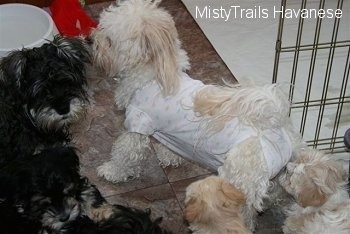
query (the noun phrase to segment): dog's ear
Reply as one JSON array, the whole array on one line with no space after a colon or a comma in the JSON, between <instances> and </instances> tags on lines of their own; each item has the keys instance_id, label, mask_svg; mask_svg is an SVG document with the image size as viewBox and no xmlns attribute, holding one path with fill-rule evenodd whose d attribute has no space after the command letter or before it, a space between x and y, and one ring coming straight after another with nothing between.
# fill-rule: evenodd
<instances>
[{"instance_id":1,"label":"dog's ear","mask_svg":"<svg viewBox=\"0 0 350 234\"><path fill-rule=\"evenodd\" d=\"M320 187L321 190L325 193L332 194L336 191L337 187L337 184L343 181L344 179L344 171L340 164L339 164L335 162L328 162L322 167L315 167L313 171L312 170L313 175L312 177L315 184Z\"/></svg>"},{"instance_id":2,"label":"dog's ear","mask_svg":"<svg viewBox=\"0 0 350 234\"><path fill-rule=\"evenodd\" d=\"M141 51L149 56L150 61L156 72L156 78L162 89L164 95L169 95L174 94L178 91L179 85L179 69L177 63L177 59L178 49L176 44L178 35L173 21L161 19L158 21L153 21L147 22L142 32L140 44L141 47Z\"/></svg>"},{"instance_id":3,"label":"dog's ear","mask_svg":"<svg viewBox=\"0 0 350 234\"><path fill-rule=\"evenodd\" d=\"M323 205L326 202L327 198L326 194L320 191L318 188L315 184L309 184L308 186L304 186L299 195L297 199L299 205L303 207L313 206L315 207Z\"/></svg>"},{"instance_id":4,"label":"dog's ear","mask_svg":"<svg viewBox=\"0 0 350 234\"><path fill-rule=\"evenodd\" d=\"M4 83L8 85L13 84L14 81L19 88L24 75L27 63L27 59L25 55L25 49L22 50L18 50L12 51L9 55L5 57L0 60L0 69L2 73L1 78Z\"/></svg>"},{"instance_id":5,"label":"dog's ear","mask_svg":"<svg viewBox=\"0 0 350 234\"><path fill-rule=\"evenodd\" d=\"M108 35L99 33L99 29L92 29L90 36L91 40L93 40L91 44L93 45L91 45L94 49L93 57L92 59L95 66L96 66L107 74L108 76L113 77L115 74L117 69L114 67L117 64L115 60L114 56L111 56L111 50L115 50L113 47L112 41Z\"/></svg>"},{"instance_id":6,"label":"dog's ear","mask_svg":"<svg viewBox=\"0 0 350 234\"><path fill-rule=\"evenodd\" d=\"M222 191L224 195L228 198L229 198L231 203L233 202L235 206L239 205L244 204L246 200L244 194L228 182L226 181L225 180L222 184Z\"/></svg>"},{"instance_id":7,"label":"dog's ear","mask_svg":"<svg viewBox=\"0 0 350 234\"><path fill-rule=\"evenodd\" d=\"M58 35L56 35L53 40L52 43L46 45L50 46L52 45L56 47L57 51L57 56L67 61L69 65L80 70L84 70L84 63L86 63L90 62L90 54L88 48L87 42L84 39L76 37L65 37Z\"/></svg>"},{"instance_id":8,"label":"dog's ear","mask_svg":"<svg viewBox=\"0 0 350 234\"><path fill-rule=\"evenodd\" d=\"M207 207L207 206L204 201L193 197L191 197L187 202L186 200L185 207L184 216L187 221L191 223L202 219L202 215L204 214Z\"/></svg>"},{"instance_id":9,"label":"dog's ear","mask_svg":"<svg viewBox=\"0 0 350 234\"><path fill-rule=\"evenodd\" d=\"M300 204L304 207L309 206L321 206L327 201L328 197L332 195L336 191L338 184L343 181L343 174L344 170L342 169L341 165L336 162L330 161L326 161L328 162L318 164L318 165L309 166L305 168L305 175L310 178L304 184L303 189L299 195L298 200Z\"/></svg>"}]
</instances>

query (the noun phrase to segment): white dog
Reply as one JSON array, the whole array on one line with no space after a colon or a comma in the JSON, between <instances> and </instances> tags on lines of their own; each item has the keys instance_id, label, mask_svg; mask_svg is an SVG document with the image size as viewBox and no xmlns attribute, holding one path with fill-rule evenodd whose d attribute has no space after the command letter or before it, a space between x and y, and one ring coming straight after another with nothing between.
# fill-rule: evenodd
<instances>
[{"instance_id":1,"label":"white dog","mask_svg":"<svg viewBox=\"0 0 350 234\"><path fill-rule=\"evenodd\" d=\"M234 85L222 87L204 84L198 80L191 79L185 72L189 67L188 58L180 43L173 19L166 11L158 6L159 1L141 0L128 0L112 6L101 13L98 28L92 33L94 61L97 66L107 74L119 81L115 94L115 100L118 106L126 110L125 131L114 143L111 160L98 167L98 174L112 182L126 181L139 176L141 169L141 162L147 155L147 151L151 148L149 136L152 136L168 148L157 146L156 150L162 150L156 154L163 166L178 165L181 161L177 154L187 159L217 170L221 179L227 181L242 192L247 200L242 213L249 229L254 230L254 217L257 211L261 211L263 199L266 195L270 181L286 164L292 155L294 145L301 140L290 130L288 118L289 106L288 100L279 90L278 84L259 87Z\"/></svg>"},{"instance_id":2,"label":"white dog","mask_svg":"<svg viewBox=\"0 0 350 234\"><path fill-rule=\"evenodd\" d=\"M346 234L350 233L350 199L345 187L346 174L339 162L334 159L335 156L329 156L317 151L310 151L308 152L301 152L297 159L287 164L286 171L280 178L280 183L289 193L295 197L296 203L292 204L286 211L287 218L285 221L283 228L284 233L293 234L310 234L329 233Z\"/></svg>"}]
</instances>

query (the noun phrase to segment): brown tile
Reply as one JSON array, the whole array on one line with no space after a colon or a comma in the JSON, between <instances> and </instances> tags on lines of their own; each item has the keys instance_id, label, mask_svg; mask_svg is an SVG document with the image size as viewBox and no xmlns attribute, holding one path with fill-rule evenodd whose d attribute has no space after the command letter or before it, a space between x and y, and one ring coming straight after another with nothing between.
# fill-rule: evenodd
<instances>
[{"instance_id":1,"label":"brown tile","mask_svg":"<svg viewBox=\"0 0 350 234\"><path fill-rule=\"evenodd\" d=\"M108 196L118 194L149 187L168 183L168 180L161 167L159 166L157 158L152 154L145 160L142 163L142 169L140 177L130 181L126 182L114 183L108 182L104 179L98 176L96 172L97 166L101 165L103 161L107 161L108 160L99 159L98 163L93 162L93 163L90 162L84 165L84 161L88 156L83 154L82 157L83 165L81 169L81 173L86 176L90 179L92 183L96 184L101 192L104 196ZM85 153L89 155L89 152ZM94 156L96 154L93 152Z\"/></svg>"},{"instance_id":2,"label":"brown tile","mask_svg":"<svg viewBox=\"0 0 350 234\"><path fill-rule=\"evenodd\" d=\"M211 170L203 167L202 167L194 163L192 163L188 161L184 161L179 167L168 167L164 168L165 173L167 176L169 180L169 182L173 182L181 180L208 174L214 171Z\"/></svg>"},{"instance_id":3,"label":"brown tile","mask_svg":"<svg viewBox=\"0 0 350 234\"><path fill-rule=\"evenodd\" d=\"M121 194L114 196L107 197L108 201L114 204L120 204L138 208L143 209L150 208L152 212L150 216L154 219L158 217L163 217L163 222L162 220L161 226L171 231L175 234L182 234L187 233L187 227L183 219L182 211L176 198L170 185L166 184L164 185L156 186L144 189Z\"/></svg>"},{"instance_id":4,"label":"brown tile","mask_svg":"<svg viewBox=\"0 0 350 234\"><path fill-rule=\"evenodd\" d=\"M118 109L114 102L114 89L115 85L113 79L109 79L99 74L93 69L88 70L88 80L90 103L85 118L72 126L72 132L74 137L73 141L80 152L81 170L82 175L86 176L90 179L92 183L96 184L103 195L106 196L123 193L134 190L167 183L168 180L159 164L155 155L151 154L143 163L141 178L125 183L121 183L115 184L108 182L102 178L98 178L96 168L110 159L110 154L112 146L114 142L123 130L124 113L116 109Z\"/></svg>"},{"instance_id":5,"label":"brown tile","mask_svg":"<svg viewBox=\"0 0 350 234\"><path fill-rule=\"evenodd\" d=\"M104 2L91 5L86 6L89 10L90 16L97 21L99 20L99 14L106 8L112 4L116 3L114 2L116 1L106 1L108 2Z\"/></svg>"}]
</instances>

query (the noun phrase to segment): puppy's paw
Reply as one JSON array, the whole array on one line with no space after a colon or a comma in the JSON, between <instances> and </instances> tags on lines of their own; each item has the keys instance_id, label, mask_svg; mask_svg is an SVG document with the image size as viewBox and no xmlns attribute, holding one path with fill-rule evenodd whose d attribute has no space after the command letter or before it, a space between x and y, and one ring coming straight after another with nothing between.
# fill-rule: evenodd
<instances>
[{"instance_id":1,"label":"puppy's paw","mask_svg":"<svg viewBox=\"0 0 350 234\"><path fill-rule=\"evenodd\" d=\"M183 159L178 156L177 156L173 158L165 157L167 158L163 157L158 157L159 161L159 165L163 168L165 168L169 166L171 166L175 168L179 167L184 161Z\"/></svg>"},{"instance_id":2,"label":"puppy's paw","mask_svg":"<svg viewBox=\"0 0 350 234\"><path fill-rule=\"evenodd\" d=\"M153 146L154 149L157 157L159 161L160 166L164 168L171 166L176 168L182 164L184 160L177 154L172 151L163 145L159 143L154 143Z\"/></svg>"},{"instance_id":3,"label":"puppy's paw","mask_svg":"<svg viewBox=\"0 0 350 234\"><path fill-rule=\"evenodd\" d=\"M129 181L139 177L140 175L141 168L140 167L130 168L124 168L119 166L112 162L107 162L97 168L97 172L98 176L102 177L109 181L114 183L123 182Z\"/></svg>"},{"instance_id":4,"label":"puppy's paw","mask_svg":"<svg viewBox=\"0 0 350 234\"><path fill-rule=\"evenodd\" d=\"M99 207L91 209L88 215L89 218L96 222L103 221L101 220L106 220L112 217L112 216L115 212L115 208L112 205L108 204L104 204Z\"/></svg>"}]
</instances>

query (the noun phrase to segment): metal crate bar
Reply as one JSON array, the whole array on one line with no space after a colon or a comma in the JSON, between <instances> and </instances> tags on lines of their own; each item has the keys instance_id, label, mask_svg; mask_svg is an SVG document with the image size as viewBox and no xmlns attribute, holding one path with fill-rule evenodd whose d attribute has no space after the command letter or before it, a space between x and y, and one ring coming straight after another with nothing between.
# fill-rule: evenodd
<instances>
[{"instance_id":1,"label":"metal crate bar","mask_svg":"<svg viewBox=\"0 0 350 234\"><path fill-rule=\"evenodd\" d=\"M306 142L316 148L323 149L330 152L343 152L346 150L343 144L343 136L338 136L338 131L342 112L345 103L350 103L350 97L346 92L350 70L350 40L338 40L339 26L341 18L334 18L330 41L320 43L320 36L322 25L322 18L317 18L315 26L312 44L301 44L305 21L301 16L298 21L295 44L291 46L284 46L282 41L285 20L281 13L279 20L279 24L275 48L275 57L272 82L276 84L278 77L278 72L281 53L293 53L292 59L289 92L289 98L292 103L290 112L296 109L302 109L299 129L302 135L304 134L310 108L314 111L318 110L314 135L313 139ZM330 98L329 88L334 60L336 52L336 48L348 48L339 96L334 95L333 93ZM304 98L300 101L293 101L297 77L300 53L304 51L311 51L308 72L306 81ZM312 99L311 94L315 69L318 58L318 50L329 50L325 68L326 68L322 85L322 89L320 98ZM325 107L336 106L335 117L332 133L329 138L321 138L321 133L325 111ZM281 0L281 11L287 9L287 0ZM343 0L336 1L337 9L343 9ZM324 9L326 1L320 0L318 5L319 9ZM301 0L300 10L306 8L307 0Z\"/></svg>"}]
</instances>

